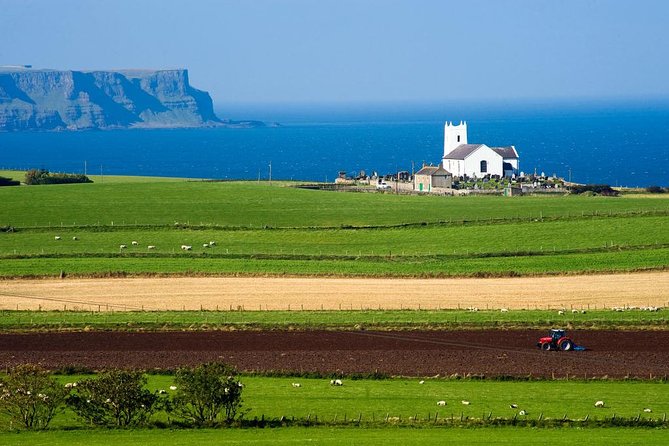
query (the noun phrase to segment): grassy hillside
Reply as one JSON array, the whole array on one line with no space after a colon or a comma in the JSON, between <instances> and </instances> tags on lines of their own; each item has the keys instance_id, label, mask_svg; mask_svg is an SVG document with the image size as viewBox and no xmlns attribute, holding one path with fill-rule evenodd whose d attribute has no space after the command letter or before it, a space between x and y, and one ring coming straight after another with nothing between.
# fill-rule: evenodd
<instances>
[{"instance_id":1,"label":"grassy hillside","mask_svg":"<svg viewBox=\"0 0 669 446\"><path fill-rule=\"evenodd\" d=\"M105 177L105 183L0 188L0 226L12 226L15 232L0 233L0 276L53 274L65 269L68 273L93 274L101 272L154 273L240 273L394 275L452 275L595 271L626 271L669 267L666 250L669 246L669 198L629 196L619 198L564 196L540 197L459 197L411 196L377 193L349 193L296 189L277 182L273 186L251 182L212 182L126 177ZM193 251L182 252L181 245L193 245ZM216 241L215 247L202 247L210 241ZM129 246L121 252L120 244Z\"/></svg>"}]
</instances>

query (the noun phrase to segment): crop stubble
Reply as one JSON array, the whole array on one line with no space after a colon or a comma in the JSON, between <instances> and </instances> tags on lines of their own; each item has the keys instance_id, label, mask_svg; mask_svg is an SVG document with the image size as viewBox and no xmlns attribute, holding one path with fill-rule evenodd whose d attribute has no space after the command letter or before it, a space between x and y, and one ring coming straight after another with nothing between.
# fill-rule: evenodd
<instances>
[{"instance_id":1,"label":"crop stubble","mask_svg":"<svg viewBox=\"0 0 669 446\"><path fill-rule=\"evenodd\" d=\"M599 307L626 306L669 306L669 271L640 273L570 276L504 278L398 279L391 278L263 277L149 278L75 279L6 280L0 282L0 309L43 310L79 309L84 310L111 309L116 310L178 310L223 309L270 310L303 309L307 310L366 309L407 309L411 308L436 309L475 307L481 308L542 309L594 306Z\"/></svg>"}]
</instances>

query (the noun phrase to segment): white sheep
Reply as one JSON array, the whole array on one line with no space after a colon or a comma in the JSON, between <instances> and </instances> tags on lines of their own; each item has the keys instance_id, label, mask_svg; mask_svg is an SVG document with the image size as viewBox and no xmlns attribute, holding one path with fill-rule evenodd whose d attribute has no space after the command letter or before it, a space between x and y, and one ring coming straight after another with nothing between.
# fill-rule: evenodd
<instances>
[{"instance_id":1,"label":"white sheep","mask_svg":"<svg viewBox=\"0 0 669 446\"><path fill-rule=\"evenodd\" d=\"M301 384L299 383L292 383L292 387L297 388L301 387Z\"/></svg>"},{"instance_id":2,"label":"white sheep","mask_svg":"<svg viewBox=\"0 0 669 446\"><path fill-rule=\"evenodd\" d=\"M558 313L560 315L564 315L564 311L563 310L559 310Z\"/></svg>"},{"instance_id":3,"label":"white sheep","mask_svg":"<svg viewBox=\"0 0 669 446\"><path fill-rule=\"evenodd\" d=\"M426 381L423 380L419 381L419 385L420 383L421 385L425 383L425 382Z\"/></svg>"},{"instance_id":4,"label":"white sheep","mask_svg":"<svg viewBox=\"0 0 669 446\"><path fill-rule=\"evenodd\" d=\"M645 408L642 410L646 413L650 413L653 411L649 408Z\"/></svg>"},{"instance_id":5,"label":"white sheep","mask_svg":"<svg viewBox=\"0 0 669 446\"><path fill-rule=\"evenodd\" d=\"M521 410L519 413L519 415L523 416L527 415L527 412L525 410Z\"/></svg>"},{"instance_id":6,"label":"white sheep","mask_svg":"<svg viewBox=\"0 0 669 446\"><path fill-rule=\"evenodd\" d=\"M119 247L119 249L121 249L122 250L127 248L127 245L123 244L122 243Z\"/></svg>"},{"instance_id":7,"label":"white sheep","mask_svg":"<svg viewBox=\"0 0 669 446\"><path fill-rule=\"evenodd\" d=\"M205 243L201 246L203 246L203 248L208 248L211 246L207 243Z\"/></svg>"},{"instance_id":8,"label":"white sheep","mask_svg":"<svg viewBox=\"0 0 669 446\"><path fill-rule=\"evenodd\" d=\"M595 407L601 408L605 406L605 405L604 401L598 400L600 401L596 401L594 405L595 405Z\"/></svg>"},{"instance_id":9,"label":"white sheep","mask_svg":"<svg viewBox=\"0 0 669 446\"><path fill-rule=\"evenodd\" d=\"M153 250L157 247L153 245L148 245L147 248L149 250Z\"/></svg>"},{"instance_id":10,"label":"white sheep","mask_svg":"<svg viewBox=\"0 0 669 446\"><path fill-rule=\"evenodd\" d=\"M343 383L341 379L334 379L330 381L330 385L337 386L343 386Z\"/></svg>"},{"instance_id":11,"label":"white sheep","mask_svg":"<svg viewBox=\"0 0 669 446\"><path fill-rule=\"evenodd\" d=\"M192 246L190 245L181 245L181 249L187 251L192 249Z\"/></svg>"},{"instance_id":12,"label":"white sheep","mask_svg":"<svg viewBox=\"0 0 669 446\"><path fill-rule=\"evenodd\" d=\"M579 310L575 309L572 309L572 314L576 314L579 313Z\"/></svg>"},{"instance_id":13,"label":"white sheep","mask_svg":"<svg viewBox=\"0 0 669 446\"><path fill-rule=\"evenodd\" d=\"M168 388L172 391L178 390L177 389L177 387L173 385Z\"/></svg>"},{"instance_id":14,"label":"white sheep","mask_svg":"<svg viewBox=\"0 0 669 446\"><path fill-rule=\"evenodd\" d=\"M210 241L209 244L211 246L215 246L216 244L216 242L214 241Z\"/></svg>"},{"instance_id":15,"label":"white sheep","mask_svg":"<svg viewBox=\"0 0 669 446\"><path fill-rule=\"evenodd\" d=\"M57 240L61 240L61 237L59 236L55 236L54 239Z\"/></svg>"},{"instance_id":16,"label":"white sheep","mask_svg":"<svg viewBox=\"0 0 669 446\"><path fill-rule=\"evenodd\" d=\"M139 243L138 242L133 240L131 243L133 246L138 246Z\"/></svg>"},{"instance_id":17,"label":"white sheep","mask_svg":"<svg viewBox=\"0 0 669 446\"><path fill-rule=\"evenodd\" d=\"M504 312L505 313L509 311L507 308L502 308L501 307L500 312Z\"/></svg>"},{"instance_id":18,"label":"white sheep","mask_svg":"<svg viewBox=\"0 0 669 446\"><path fill-rule=\"evenodd\" d=\"M441 400L437 402L437 406L446 406L446 402L443 400Z\"/></svg>"},{"instance_id":19,"label":"white sheep","mask_svg":"<svg viewBox=\"0 0 669 446\"><path fill-rule=\"evenodd\" d=\"M460 402L464 405L468 405L472 404L470 402L466 400L463 400Z\"/></svg>"},{"instance_id":20,"label":"white sheep","mask_svg":"<svg viewBox=\"0 0 669 446\"><path fill-rule=\"evenodd\" d=\"M516 404L510 404L509 407L514 409L518 407L518 405Z\"/></svg>"},{"instance_id":21,"label":"white sheep","mask_svg":"<svg viewBox=\"0 0 669 446\"><path fill-rule=\"evenodd\" d=\"M78 239L78 237L77 236L73 236L72 239L73 241L77 241Z\"/></svg>"}]
</instances>

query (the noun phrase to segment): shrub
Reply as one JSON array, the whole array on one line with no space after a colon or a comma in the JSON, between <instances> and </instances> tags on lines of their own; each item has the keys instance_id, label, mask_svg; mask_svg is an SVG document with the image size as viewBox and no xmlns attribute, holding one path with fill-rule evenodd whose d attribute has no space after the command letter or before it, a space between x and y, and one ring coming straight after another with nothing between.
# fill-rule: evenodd
<instances>
[{"instance_id":1,"label":"shrub","mask_svg":"<svg viewBox=\"0 0 669 446\"><path fill-rule=\"evenodd\" d=\"M182 368L177 370L175 378L177 392L173 399L173 411L186 420L200 426L213 426L221 419L228 424L234 420L241 406L242 400L241 396L243 387L240 382L236 379L234 370L224 364L218 363L207 363L194 368Z\"/></svg>"},{"instance_id":2,"label":"shrub","mask_svg":"<svg viewBox=\"0 0 669 446\"><path fill-rule=\"evenodd\" d=\"M575 194L583 194L588 192L599 195L606 196L618 196L619 192L613 189L608 185L586 184L588 185L575 185L571 186L571 192Z\"/></svg>"},{"instance_id":3,"label":"shrub","mask_svg":"<svg viewBox=\"0 0 669 446\"><path fill-rule=\"evenodd\" d=\"M57 184L82 183L93 183L86 175L78 174L52 173L44 169L32 169L26 172L25 183L28 185Z\"/></svg>"},{"instance_id":4,"label":"shrub","mask_svg":"<svg viewBox=\"0 0 669 446\"><path fill-rule=\"evenodd\" d=\"M10 178L0 176L0 187L5 186L16 186L20 185L20 181L17 181Z\"/></svg>"},{"instance_id":5,"label":"shrub","mask_svg":"<svg viewBox=\"0 0 669 446\"><path fill-rule=\"evenodd\" d=\"M18 366L9 370L5 378L0 379L0 410L7 415L15 422L24 426L28 429L45 429L56 414L63 406L68 390L52 378L47 371L38 366L26 364Z\"/></svg>"},{"instance_id":6,"label":"shrub","mask_svg":"<svg viewBox=\"0 0 669 446\"><path fill-rule=\"evenodd\" d=\"M661 193L665 193L665 189L659 186L654 185L646 188L646 192L653 194Z\"/></svg>"},{"instance_id":7,"label":"shrub","mask_svg":"<svg viewBox=\"0 0 669 446\"><path fill-rule=\"evenodd\" d=\"M77 415L95 425L124 427L144 424L153 412L159 408L162 401L156 394L145 389L146 379L141 371L110 370L102 373L96 378L82 380L77 384L75 392L67 398L67 403Z\"/></svg>"}]
</instances>

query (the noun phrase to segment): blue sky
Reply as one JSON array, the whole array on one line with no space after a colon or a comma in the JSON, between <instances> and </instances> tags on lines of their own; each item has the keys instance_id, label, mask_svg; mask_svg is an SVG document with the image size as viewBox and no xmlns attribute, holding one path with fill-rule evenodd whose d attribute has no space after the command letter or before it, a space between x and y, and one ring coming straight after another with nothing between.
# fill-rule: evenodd
<instances>
[{"instance_id":1,"label":"blue sky","mask_svg":"<svg viewBox=\"0 0 669 446\"><path fill-rule=\"evenodd\" d=\"M188 67L192 85L210 92L217 103L421 102L554 98L669 97L669 32L669 1L663 0L336 0L246 0L228 1L114 0L0 0L0 64L31 64L37 67L68 69L155 68Z\"/></svg>"}]
</instances>

